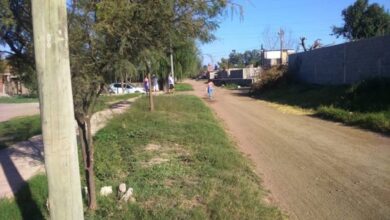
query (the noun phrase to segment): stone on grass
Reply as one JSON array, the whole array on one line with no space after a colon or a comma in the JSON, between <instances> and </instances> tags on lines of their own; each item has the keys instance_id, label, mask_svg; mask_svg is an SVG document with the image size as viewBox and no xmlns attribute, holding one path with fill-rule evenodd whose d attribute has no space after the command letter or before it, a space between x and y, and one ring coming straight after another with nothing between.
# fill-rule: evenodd
<instances>
[{"instance_id":1,"label":"stone on grass","mask_svg":"<svg viewBox=\"0 0 390 220\"><path fill-rule=\"evenodd\" d=\"M119 186L118 191L118 197L120 200L125 193L126 191L126 184L125 183L121 183Z\"/></svg>"},{"instance_id":2,"label":"stone on grass","mask_svg":"<svg viewBox=\"0 0 390 220\"><path fill-rule=\"evenodd\" d=\"M133 188L129 187L129 188L125 194L121 197L120 201L127 202L135 202L135 198L133 196Z\"/></svg>"},{"instance_id":3,"label":"stone on grass","mask_svg":"<svg viewBox=\"0 0 390 220\"><path fill-rule=\"evenodd\" d=\"M112 194L113 190L112 192L112 186L105 186L101 188L100 193L101 196L107 196L111 194Z\"/></svg>"},{"instance_id":4,"label":"stone on grass","mask_svg":"<svg viewBox=\"0 0 390 220\"><path fill-rule=\"evenodd\" d=\"M126 184L125 183L121 183L119 186L119 192L121 193L125 193L126 191Z\"/></svg>"},{"instance_id":5,"label":"stone on grass","mask_svg":"<svg viewBox=\"0 0 390 220\"><path fill-rule=\"evenodd\" d=\"M85 185L84 190L85 196L88 197L88 187L86 186Z\"/></svg>"}]
</instances>

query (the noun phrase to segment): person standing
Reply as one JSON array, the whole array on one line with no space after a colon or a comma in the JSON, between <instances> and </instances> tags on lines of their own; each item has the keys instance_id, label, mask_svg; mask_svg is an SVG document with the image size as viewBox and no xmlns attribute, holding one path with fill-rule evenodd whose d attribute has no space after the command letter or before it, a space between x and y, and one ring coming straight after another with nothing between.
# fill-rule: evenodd
<instances>
[{"instance_id":1,"label":"person standing","mask_svg":"<svg viewBox=\"0 0 390 220\"><path fill-rule=\"evenodd\" d=\"M207 92L209 100L212 100L213 99L214 87L214 82L213 84L212 80L208 80L207 87Z\"/></svg>"},{"instance_id":2,"label":"person standing","mask_svg":"<svg viewBox=\"0 0 390 220\"><path fill-rule=\"evenodd\" d=\"M147 95L150 91L149 90L149 80L147 76L145 76L144 80L143 84L144 82L144 88Z\"/></svg>"},{"instance_id":3,"label":"person standing","mask_svg":"<svg viewBox=\"0 0 390 220\"><path fill-rule=\"evenodd\" d=\"M170 75L169 73L168 82L168 93L172 93L174 88L174 80L171 73Z\"/></svg>"},{"instance_id":4,"label":"person standing","mask_svg":"<svg viewBox=\"0 0 390 220\"><path fill-rule=\"evenodd\" d=\"M155 75L153 75L152 80L153 91L156 92L160 91L159 90L158 81L158 77Z\"/></svg>"}]
</instances>

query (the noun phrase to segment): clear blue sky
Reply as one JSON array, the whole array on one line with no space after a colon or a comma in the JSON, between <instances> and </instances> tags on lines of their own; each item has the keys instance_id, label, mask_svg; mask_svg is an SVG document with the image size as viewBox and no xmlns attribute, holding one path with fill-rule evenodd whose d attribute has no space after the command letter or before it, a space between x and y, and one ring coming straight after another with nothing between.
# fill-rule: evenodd
<instances>
[{"instance_id":1,"label":"clear blue sky","mask_svg":"<svg viewBox=\"0 0 390 220\"><path fill-rule=\"evenodd\" d=\"M355 0L235 0L244 7L243 18L240 22L240 15L234 14L232 19L231 12L221 20L220 27L215 33L217 39L213 42L206 44L200 45L203 59L203 64L216 64L223 57L228 57L229 53L234 49L238 52L244 52L245 50L260 49L261 43L267 50L267 39L274 39L281 27L285 30L286 40L289 39L296 44L290 49L296 49L299 41L299 37L305 36L307 39L306 43L311 45L315 39L321 39L321 43L325 45L336 43L337 44L345 42L342 38L337 39L335 36L330 36L332 25L341 26L343 22L341 15L342 10L355 2ZM390 0L370 0L370 3L377 3L384 6L386 10L390 10ZM266 37L264 33L267 29L270 37ZM276 47L280 48L279 43Z\"/></svg>"}]
</instances>

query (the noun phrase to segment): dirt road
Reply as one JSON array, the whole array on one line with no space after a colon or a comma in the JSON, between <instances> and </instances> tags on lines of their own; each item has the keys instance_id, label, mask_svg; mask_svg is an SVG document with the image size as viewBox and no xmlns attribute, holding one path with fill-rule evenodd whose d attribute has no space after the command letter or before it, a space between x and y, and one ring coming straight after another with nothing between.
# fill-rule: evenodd
<instances>
[{"instance_id":1,"label":"dirt road","mask_svg":"<svg viewBox=\"0 0 390 220\"><path fill-rule=\"evenodd\" d=\"M236 92L223 89L217 89L215 101L206 101L224 123L228 131L233 137L242 152L247 155L255 163L256 172L263 178L265 188L271 191L270 200L284 210L293 219L390 219L390 138L376 134L307 116L283 113L264 102L241 96ZM189 81L195 89L194 93L200 97L205 98L205 86L202 82Z\"/></svg>"},{"instance_id":2,"label":"dirt road","mask_svg":"<svg viewBox=\"0 0 390 220\"><path fill-rule=\"evenodd\" d=\"M20 116L24 116L33 115L39 114L39 104L37 103L22 103L18 104L0 104L0 122L9 120L10 119L14 117Z\"/></svg>"}]
</instances>

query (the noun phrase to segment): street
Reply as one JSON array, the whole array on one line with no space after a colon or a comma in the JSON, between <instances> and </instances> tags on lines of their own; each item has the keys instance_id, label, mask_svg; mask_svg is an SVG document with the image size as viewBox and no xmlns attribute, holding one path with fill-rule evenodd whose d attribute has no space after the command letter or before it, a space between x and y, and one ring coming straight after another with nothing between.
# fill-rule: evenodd
<instances>
[{"instance_id":1,"label":"street","mask_svg":"<svg viewBox=\"0 0 390 220\"><path fill-rule=\"evenodd\" d=\"M202 82L188 81L195 89L194 94L204 99L205 101L222 121L226 129L243 153L254 163L256 172L263 180L263 184L270 192L268 200L273 204L280 206L292 219L390 219L390 138L374 133L305 115L284 113L264 102L244 96L239 92L220 88L216 90L215 100L207 101L205 92L206 84Z\"/></svg>"},{"instance_id":2,"label":"street","mask_svg":"<svg viewBox=\"0 0 390 220\"><path fill-rule=\"evenodd\" d=\"M10 119L15 117L22 116L34 115L39 114L39 103L23 103L19 104L0 104L0 122L6 121Z\"/></svg>"}]
</instances>

